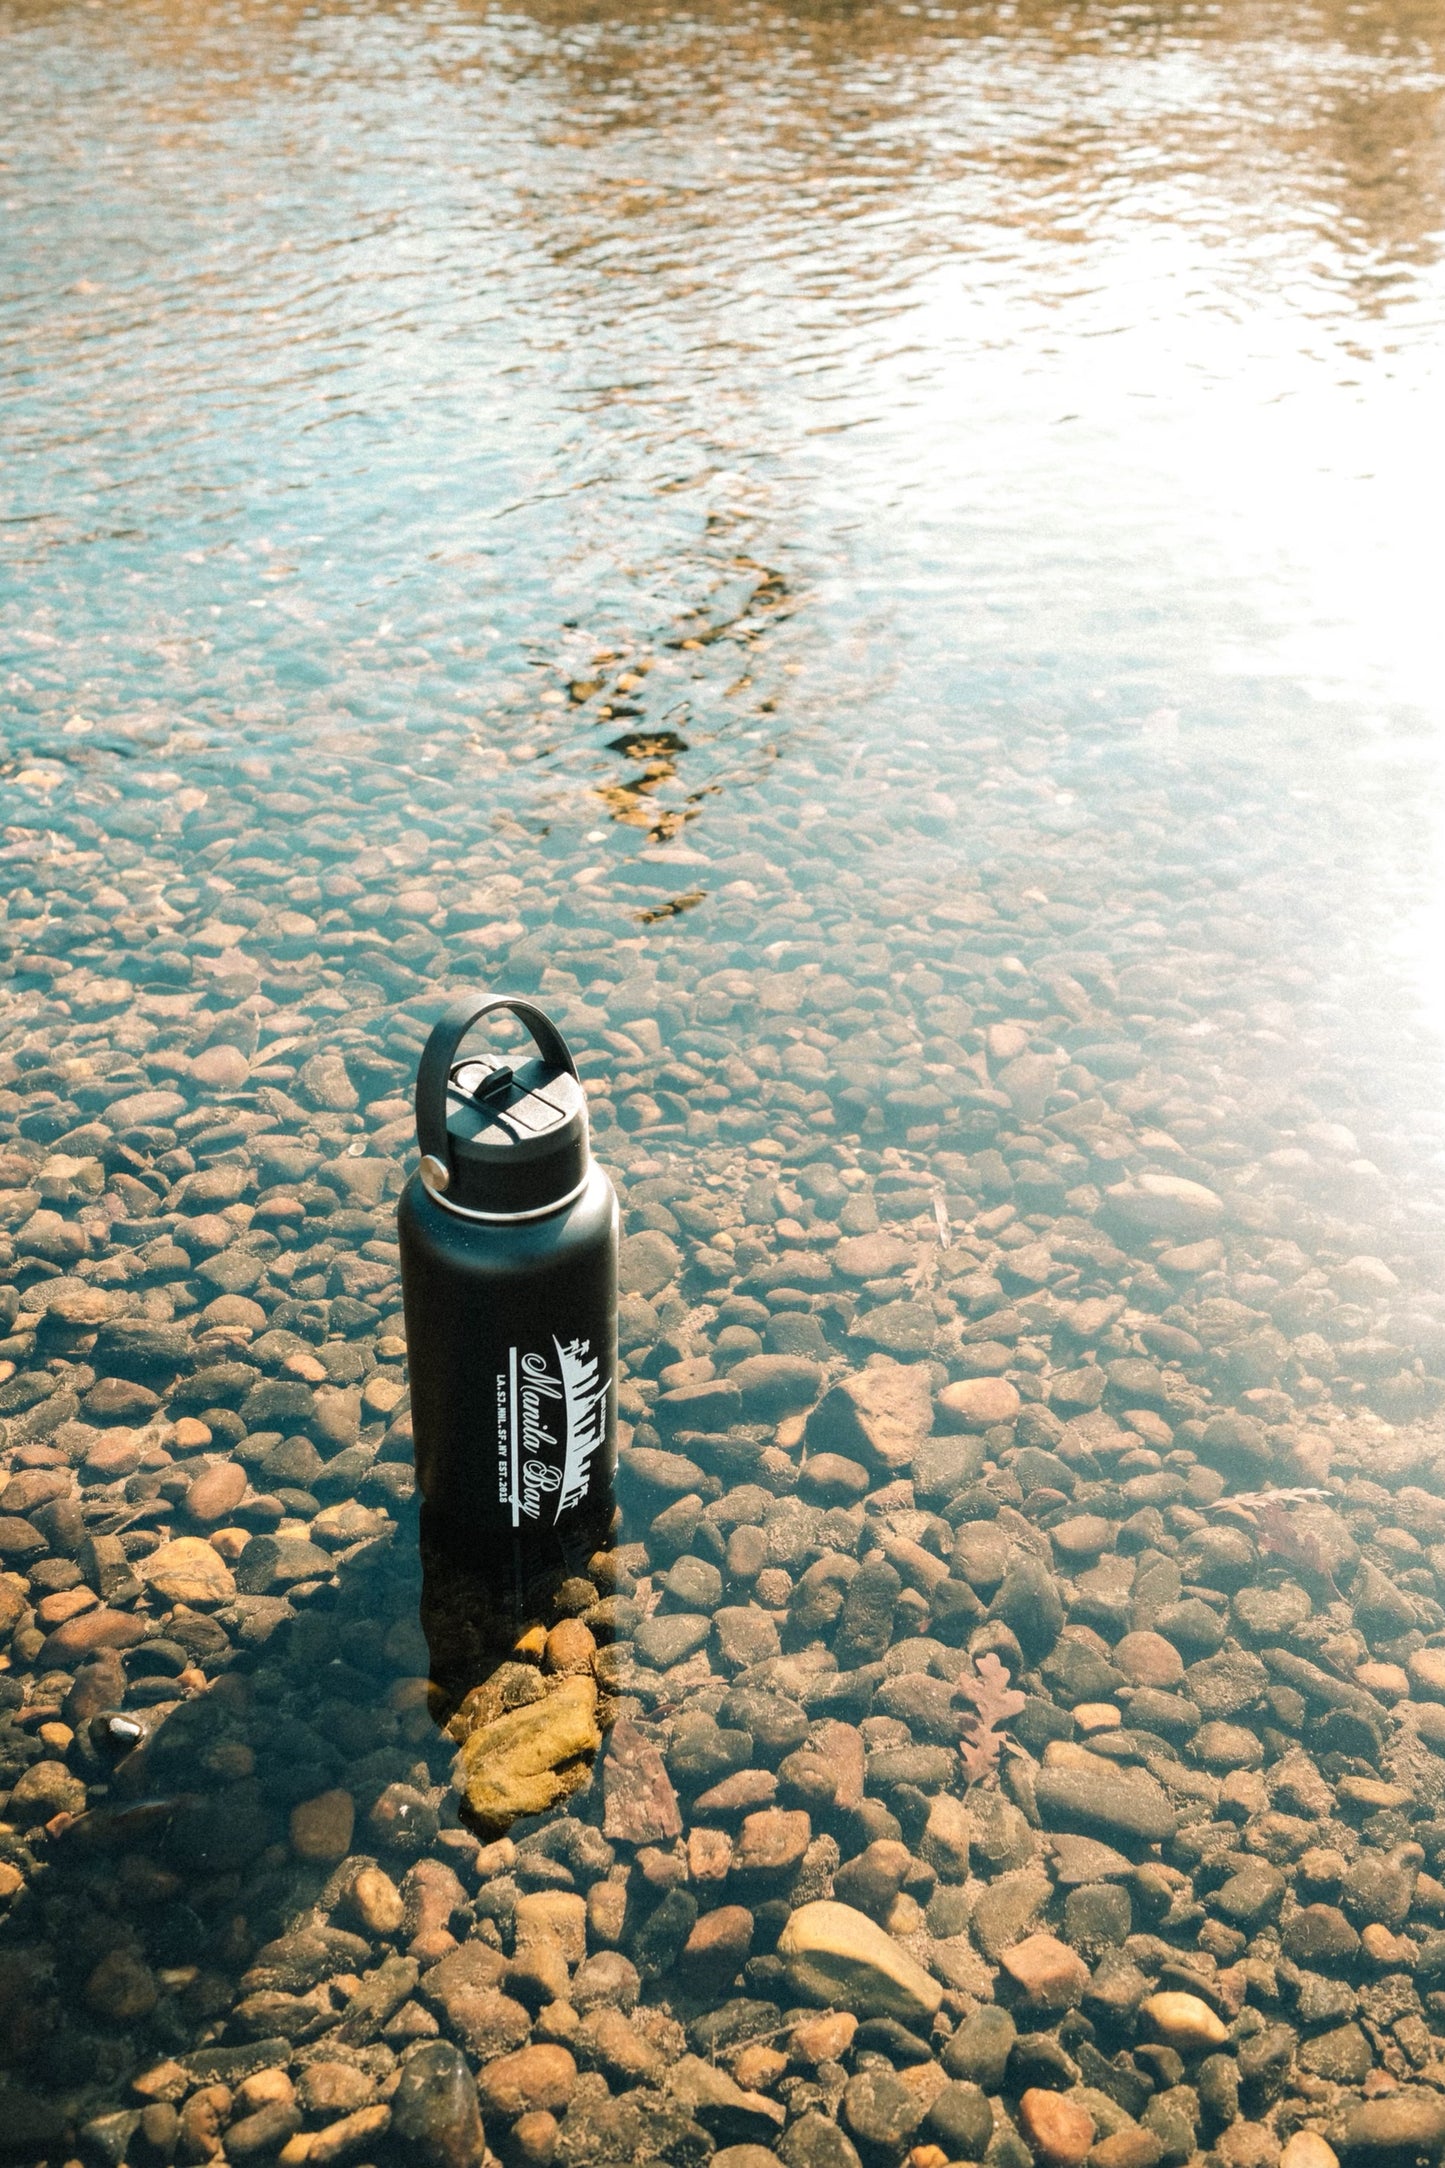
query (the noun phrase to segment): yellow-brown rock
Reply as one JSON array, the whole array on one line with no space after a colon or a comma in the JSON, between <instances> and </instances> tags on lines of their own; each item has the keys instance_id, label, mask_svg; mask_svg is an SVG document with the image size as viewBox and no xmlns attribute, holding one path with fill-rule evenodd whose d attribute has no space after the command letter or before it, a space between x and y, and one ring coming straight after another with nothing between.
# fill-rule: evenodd
<instances>
[{"instance_id":1,"label":"yellow-brown rock","mask_svg":"<svg viewBox=\"0 0 1445 2168\"><path fill-rule=\"evenodd\" d=\"M1281 2153L1279 2168L1339 2168L1338 2156L1326 2140L1313 2130L1302 2129L1295 2132L1286 2143Z\"/></svg>"},{"instance_id":2,"label":"yellow-brown rock","mask_svg":"<svg viewBox=\"0 0 1445 2168\"><path fill-rule=\"evenodd\" d=\"M516 1900L514 1912L514 1946L519 1955L539 1945L552 1944L558 1948L567 1964L578 1965L586 1955L586 1901L574 1891L544 1890L525 1893Z\"/></svg>"},{"instance_id":3,"label":"yellow-brown rock","mask_svg":"<svg viewBox=\"0 0 1445 2168\"><path fill-rule=\"evenodd\" d=\"M203 1538L182 1536L163 1544L140 1562L140 1571L148 1585L173 1602L202 1607L230 1601L235 1595L235 1581L228 1566L215 1548Z\"/></svg>"},{"instance_id":4,"label":"yellow-brown rock","mask_svg":"<svg viewBox=\"0 0 1445 2168\"><path fill-rule=\"evenodd\" d=\"M361 1927L369 1933L385 1936L395 1935L403 1925L406 1908L400 1892L390 1876L378 1867L365 1867L356 1874L347 1891L345 1908Z\"/></svg>"},{"instance_id":5,"label":"yellow-brown rock","mask_svg":"<svg viewBox=\"0 0 1445 2168\"><path fill-rule=\"evenodd\" d=\"M514 1710L472 1732L461 1751L464 1791L473 1816L489 1831L501 1833L519 1816L545 1812L570 1794L585 1778L590 1761L602 1744L596 1718L597 1686L591 1677L567 1677L542 1700Z\"/></svg>"},{"instance_id":6,"label":"yellow-brown rock","mask_svg":"<svg viewBox=\"0 0 1445 2168\"><path fill-rule=\"evenodd\" d=\"M576 2084L577 2065L567 2048L551 2043L537 2043L492 2061L480 2074L478 2084L484 2109L510 2123L528 2112L564 2110Z\"/></svg>"},{"instance_id":7,"label":"yellow-brown rock","mask_svg":"<svg viewBox=\"0 0 1445 2168\"><path fill-rule=\"evenodd\" d=\"M840 2004L861 2017L895 2017L908 2024L932 2021L942 1999L942 1988L878 1925L854 1907L831 1900L815 1900L794 1911L778 1942L778 1954L786 1965L791 1986L801 1996L822 2004Z\"/></svg>"},{"instance_id":8,"label":"yellow-brown rock","mask_svg":"<svg viewBox=\"0 0 1445 2168\"><path fill-rule=\"evenodd\" d=\"M852 2043L859 2021L850 2011L824 2013L816 2017L802 2020L793 2026L789 2039L790 2054L802 2065L811 2067L825 2062L840 2061Z\"/></svg>"},{"instance_id":9,"label":"yellow-brown rock","mask_svg":"<svg viewBox=\"0 0 1445 2168\"><path fill-rule=\"evenodd\" d=\"M549 1674L581 1676L590 1673L597 1644L589 1628L576 1618L567 1618L553 1626L547 1634L542 1661L542 1669Z\"/></svg>"},{"instance_id":10,"label":"yellow-brown rock","mask_svg":"<svg viewBox=\"0 0 1445 2168\"><path fill-rule=\"evenodd\" d=\"M1199 1997L1183 1991L1166 1991L1148 1997L1141 2005L1140 2014L1155 2037L1182 2053L1202 2052L1222 2045L1228 2037L1225 2025L1213 2009Z\"/></svg>"}]
</instances>

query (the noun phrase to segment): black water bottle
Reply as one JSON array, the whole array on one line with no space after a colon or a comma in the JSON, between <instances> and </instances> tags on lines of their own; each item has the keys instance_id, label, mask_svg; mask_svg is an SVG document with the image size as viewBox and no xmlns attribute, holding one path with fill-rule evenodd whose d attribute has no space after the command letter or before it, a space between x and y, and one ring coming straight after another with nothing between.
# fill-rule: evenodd
<instances>
[{"instance_id":1,"label":"black water bottle","mask_svg":"<svg viewBox=\"0 0 1445 2168\"><path fill-rule=\"evenodd\" d=\"M610 1181L591 1158L586 1099L566 1043L544 1012L521 998L467 994L456 999L433 1028L420 1059L415 1100L420 1163L402 1191L398 1222L416 1466L426 1538L496 1586L524 1589L552 1570L572 1571L609 1537L615 1472L616 1285L618 1206ZM536 1052L525 1059L459 1058L462 1041L482 1016L510 1010L531 1032Z\"/></svg>"}]
</instances>

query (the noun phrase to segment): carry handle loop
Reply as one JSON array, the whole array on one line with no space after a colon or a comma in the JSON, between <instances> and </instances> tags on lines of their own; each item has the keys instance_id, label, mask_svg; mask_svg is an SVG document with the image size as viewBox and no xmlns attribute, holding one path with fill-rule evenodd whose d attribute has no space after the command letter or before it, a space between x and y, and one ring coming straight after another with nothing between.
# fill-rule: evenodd
<instances>
[{"instance_id":1,"label":"carry handle loop","mask_svg":"<svg viewBox=\"0 0 1445 2168\"><path fill-rule=\"evenodd\" d=\"M417 1142L424 1158L433 1158L451 1173L447 1119L447 1097L452 1067L462 1040L482 1017L497 1010L511 1011L526 1026L546 1063L576 1078L578 1073L572 1056L558 1029L540 1008L523 999L506 995L482 998L470 993L454 1000L432 1028L419 1062L415 1100Z\"/></svg>"}]
</instances>

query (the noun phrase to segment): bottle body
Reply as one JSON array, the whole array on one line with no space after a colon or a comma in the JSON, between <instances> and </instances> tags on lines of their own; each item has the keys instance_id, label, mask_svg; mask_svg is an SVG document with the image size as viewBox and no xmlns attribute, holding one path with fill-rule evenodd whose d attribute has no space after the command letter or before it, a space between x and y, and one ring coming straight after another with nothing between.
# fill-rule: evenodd
<instances>
[{"instance_id":1,"label":"bottle body","mask_svg":"<svg viewBox=\"0 0 1445 2168\"><path fill-rule=\"evenodd\" d=\"M532 1218L492 1221L465 1216L440 1202L414 1173L401 1194L398 1225L417 1476L431 1537L438 1546L500 1582L526 1585L557 1568L572 1570L609 1537L615 1479L617 1202L605 1173L593 1162L577 1197L558 1209Z\"/></svg>"}]
</instances>

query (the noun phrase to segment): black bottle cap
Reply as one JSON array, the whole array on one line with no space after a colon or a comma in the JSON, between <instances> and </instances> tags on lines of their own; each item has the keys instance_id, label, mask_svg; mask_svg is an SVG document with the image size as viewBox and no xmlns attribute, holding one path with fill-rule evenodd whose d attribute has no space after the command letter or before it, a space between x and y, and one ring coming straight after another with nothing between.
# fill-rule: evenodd
<instances>
[{"instance_id":1,"label":"black bottle cap","mask_svg":"<svg viewBox=\"0 0 1445 2168\"><path fill-rule=\"evenodd\" d=\"M458 996L433 1028L420 1059L416 1095L417 1136L422 1155L421 1178L436 1201L463 1214L508 1218L555 1210L580 1188L590 1166L586 1099L570 1053L552 1021L533 1004L515 996ZM496 1061L488 1057L458 1057L462 1038L483 1015L503 1009L513 1012L534 1035L536 1053L520 1061Z\"/></svg>"}]
</instances>

